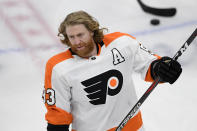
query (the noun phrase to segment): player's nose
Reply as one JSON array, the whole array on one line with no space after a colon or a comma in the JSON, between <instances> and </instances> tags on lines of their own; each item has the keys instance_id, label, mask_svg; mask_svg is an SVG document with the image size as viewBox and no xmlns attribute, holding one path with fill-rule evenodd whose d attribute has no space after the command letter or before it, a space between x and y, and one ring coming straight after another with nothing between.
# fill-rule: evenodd
<instances>
[{"instance_id":1,"label":"player's nose","mask_svg":"<svg viewBox=\"0 0 197 131\"><path fill-rule=\"evenodd\" d=\"M75 38L74 43L76 45L80 44L81 42L82 41L78 38Z\"/></svg>"}]
</instances>

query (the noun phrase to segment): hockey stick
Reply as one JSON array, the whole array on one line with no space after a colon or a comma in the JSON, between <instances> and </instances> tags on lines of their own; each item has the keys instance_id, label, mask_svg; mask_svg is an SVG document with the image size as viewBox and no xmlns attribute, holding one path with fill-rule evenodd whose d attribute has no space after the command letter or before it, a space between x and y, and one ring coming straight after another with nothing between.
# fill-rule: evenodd
<instances>
[{"instance_id":1,"label":"hockey stick","mask_svg":"<svg viewBox=\"0 0 197 131\"><path fill-rule=\"evenodd\" d=\"M154 8L146 5L141 1L143 0L137 0L143 10L148 13L160 16L170 17L175 15L176 13L176 8Z\"/></svg>"},{"instance_id":2,"label":"hockey stick","mask_svg":"<svg viewBox=\"0 0 197 131\"><path fill-rule=\"evenodd\" d=\"M126 116L123 120L118 126L115 131L121 131L121 130L134 115L139 109L142 104L147 98L154 89L158 84L161 80L160 77L157 77L155 80L143 95L137 102L134 106ZM173 58L175 60L177 60L189 46L195 38L197 34L197 27L195 30L187 40L177 52Z\"/></svg>"}]
</instances>

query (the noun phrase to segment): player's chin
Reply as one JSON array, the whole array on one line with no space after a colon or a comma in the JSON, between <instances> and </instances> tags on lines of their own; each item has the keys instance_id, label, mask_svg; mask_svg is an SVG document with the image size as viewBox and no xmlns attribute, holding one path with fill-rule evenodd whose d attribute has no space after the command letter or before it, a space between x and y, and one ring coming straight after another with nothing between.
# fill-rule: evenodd
<instances>
[{"instance_id":1,"label":"player's chin","mask_svg":"<svg viewBox=\"0 0 197 131\"><path fill-rule=\"evenodd\" d=\"M89 51L85 49L81 50L79 50L76 52L79 56L84 58L88 57Z\"/></svg>"}]
</instances>

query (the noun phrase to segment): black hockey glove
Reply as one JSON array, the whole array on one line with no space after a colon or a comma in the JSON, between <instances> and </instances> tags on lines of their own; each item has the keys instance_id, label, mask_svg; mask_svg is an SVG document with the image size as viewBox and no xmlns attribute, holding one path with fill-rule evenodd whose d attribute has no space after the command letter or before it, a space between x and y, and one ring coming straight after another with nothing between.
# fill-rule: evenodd
<instances>
[{"instance_id":1,"label":"black hockey glove","mask_svg":"<svg viewBox=\"0 0 197 131\"><path fill-rule=\"evenodd\" d=\"M151 64L151 74L153 78L154 79L159 76L160 77L162 81L160 82L170 82L168 83L173 84L178 78L182 72L182 69L180 64L176 61L169 57L162 57L161 59L153 61Z\"/></svg>"}]
</instances>

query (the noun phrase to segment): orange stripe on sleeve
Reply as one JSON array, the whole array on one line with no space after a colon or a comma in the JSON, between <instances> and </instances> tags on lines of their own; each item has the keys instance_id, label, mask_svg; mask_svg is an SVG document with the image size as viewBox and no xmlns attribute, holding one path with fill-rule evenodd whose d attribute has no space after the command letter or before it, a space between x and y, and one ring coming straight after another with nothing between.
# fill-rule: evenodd
<instances>
[{"instance_id":1,"label":"orange stripe on sleeve","mask_svg":"<svg viewBox=\"0 0 197 131\"><path fill-rule=\"evenodd\" d=\"M157 59L161 59L161 56L160 56L156 54L153 55L157 57Z\"/></svg>"},{"instance_id":2,"label":"orange stripe on sleeve","mask_svg":"<svg viewBox=\"0 0 197 131\"><path fill-rule=\"evenodd\" d=\"M48 122L48 123L56 125L63 125L72 123L72 115L69 113L65 111L60 108L56 107L56 105L49 105L46 103L45 102L46 109L47 107L47 112L45 116L45 118ZM48 61L46 65L45 74L45 90L53 88L52 87L51 79L52 75L52 71L55 65L63 61L73 57L70 51L68 50L65 52L63 52L59 54L54 56L50 59ZM47 99L48 98L49 98L48 94L45 94Z\"/></svg>"},{"instance_id":3,"label":"orange stripe on sleeve","mask_svg":"<svg viewBox=\"0 0 197 131\"><path fill-rule=\"evenodd\" d=\"M107 46L111 43L111 42L117 38L125 35L130 37L134 39L136 39L136 38L130 35L125 33L115 32L110 34L105 35L103 41L106 47Z\"/></svg>"},{"instance_id":4,"label":"orange stripe on sleeve","mask_svg":"<svg viewBox=\"0 0 197 131\"><path fill-rule=\"evenodd\" d=\"M145 78L145 81L149 82L153 82L154 81L151 75L151 65L150 65ZM158 59L162 58L161 57L155 54L153 55L157 57L157 59Z\"/></svg>"},{"instance_id":5,"label":"orange stripe on sleeve","mask_svg":"<svg viewBox=\"0 0 197 131\"><path fill-rule=\"evenodd\" d=\"M150 65L146 75L145 80L145 81L149 82L153 82L154 81L151 75L151 67Z\"/></svg>"},{"instance_id":6,"label":"orange stripe on sleeve","mask_svg":"<svg viewBox=\"0 0 197 131\"><path fill-rule=\"evenodd\" d=\"M141 112L138 112L138 114L128 121L128 122L125 126L121 131L136 131L142 127L143 122L142 121ZM115 131L117 127L116 127L114 128L113 128L109 130L106 131Z\"/></svg>"},{"instance_id":7,"label":"orange stripe on sleeve","mask_svg":"<svg viewBox=\"0 0 197 131\"><path fill-rule=\"evenodd\" d=\"M54 105L52 106L46 105L48 111L45 116L45 117L48 122L49 123L55 125L70 125L68 124L72 123L72 119L73 119L71 114L65 111L60 108L59 108Z\"/></svg>"}]
</instances>

